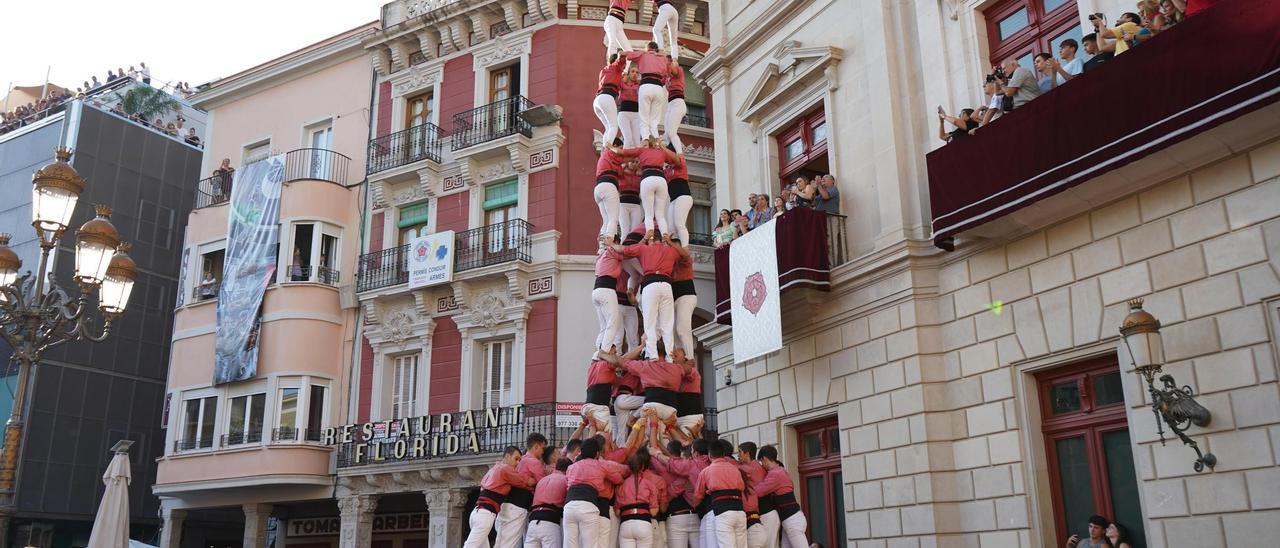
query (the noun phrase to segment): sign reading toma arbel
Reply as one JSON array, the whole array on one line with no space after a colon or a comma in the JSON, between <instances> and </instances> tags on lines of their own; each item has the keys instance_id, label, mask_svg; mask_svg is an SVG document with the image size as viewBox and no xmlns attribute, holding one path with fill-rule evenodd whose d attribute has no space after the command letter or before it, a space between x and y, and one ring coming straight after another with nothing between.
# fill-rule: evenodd
<instances>
[{"instance_id":1,"label":"sign reading toma arbel","mask_svg":"<svg viewBox=\"0 0 1280 548\"><path fill-rule=\"evenodd\" d=\"M372 525L373 534L396 533L426 531L429 524L429 516L425 513L401 513L397 514L379 514L373 516ZM339 536L342 522L338 516L322 517L291 519L287 520L286 537L297 537Z\"/></svg>"},{"instance_id":2,"label":"sign reading toma arbel","mask_svg":"<svg viewBox=\"0 0 1280 548\"><path fill-rule=\"evenodd\" d=\"M383 462L437 458L502 450L506 445L522 445L524 433L517 427L525 422L524 405L484 409L353 424L323 429L321 436L322 444L339 445L346 454L346 464L352 466Z\"/></svg>"},{"instance_id":3,"label":"sign reading toma arbel","mask_svg":"<svg viewBox=\"0 0 1280 548\"><path fill-rule=\"evenodd\" d=\"M449 230L414 238L411 242L408 250L409 288L417 288L447 283L452 280L455 236L453 231Z\"/></svg>"}]
</instances>

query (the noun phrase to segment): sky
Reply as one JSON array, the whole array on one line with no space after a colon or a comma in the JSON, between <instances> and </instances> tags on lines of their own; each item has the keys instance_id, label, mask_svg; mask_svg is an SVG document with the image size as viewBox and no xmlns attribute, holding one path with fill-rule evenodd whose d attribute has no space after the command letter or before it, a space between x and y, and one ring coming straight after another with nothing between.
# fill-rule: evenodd
<instances>
[{"instance_id":1,"label":"sky","mask_svg":"<svg viewBox=\"0 0 1280 548\"><path fill-rule=\"evenodd\" d=\"M381 6L392 0L217 0L210 2L135 0L102 1L72 0L20 0L5 3L5 31L0 33L0 86L0 96L12 85L43 85L48 68L50 82L75 89L93 74L104 82L107 70L145 63L152 69L152 83L185 81L193 86L227 76L379 18Z\"/></svg>"}]
</instances>

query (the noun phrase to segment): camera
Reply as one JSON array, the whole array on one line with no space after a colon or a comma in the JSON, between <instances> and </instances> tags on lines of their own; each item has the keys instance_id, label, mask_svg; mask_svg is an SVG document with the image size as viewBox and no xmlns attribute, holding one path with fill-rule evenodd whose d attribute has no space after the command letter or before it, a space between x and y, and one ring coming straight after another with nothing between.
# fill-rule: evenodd
<instances>
[{"instance_id":1,"label":"camera","mask_svg":"<svg viewBox=\"0 0 1280 548\"><path fill-rule=\"evenodd\" d=\"M993 72L986 76L986 82L1000 81L1007 80L1007 77L1004 72L1002 67L998 66L993 67Z\"/></svg>"}]
</instances>

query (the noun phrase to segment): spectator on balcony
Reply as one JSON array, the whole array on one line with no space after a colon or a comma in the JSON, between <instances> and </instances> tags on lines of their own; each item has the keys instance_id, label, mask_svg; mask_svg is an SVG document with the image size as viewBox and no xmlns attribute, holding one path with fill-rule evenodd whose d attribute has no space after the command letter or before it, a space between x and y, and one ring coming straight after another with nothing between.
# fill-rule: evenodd
<instances>
[{"instance_id":1,"label":"spectator on balcony","mask_svg":"<svg viewBox=\"0 0 1280 548\"><path fill-rule=\"evenodd\" d=\"M756 196L753 193L749 199L752 205L751 209L747 211L748 225L749 229L753 229L772 219L773 214L769 204L769 195L762 195Z\"/></svg>"},{"instance_id":2,"label":"spectator on balcony","mask_svg":"<svg viewBox=\"0 0 1280 548\"><path fill-rule=\"evenodd\" d=\"M218 168L213 171L214 178L213 185L214 196L222 196L231 194L230 193L235 170L231 165L230 158L224 158Z\"/></svg>"},{"instance_id":3,"label":"spectator on balcony","mask_svg":"<svg viewBox=\"0 0 1280 548\"><path fill-rule=\"evenodd\" d=\"M130 78L137 80L139 79L139 72L134 66L130 66L127 75Z\"/></svg>"},{"instance_id":4,"label":"spectator on balcony","mask_svg":"<svg viewBox=\"0 0 1280 548\"><path fill-rule=\"evenodd\" d=\"M1040 53L1035 55L1033 62L1037 73L1037 81L1042 91L1048 91L1067 81L1058 74L1059 67L1056 65L1056 61L1050 53Z\"/></svg>"},{"instance_id":5,"label":"spectator on balcony","mask_svg":"<svg viewBox=\"0 0 1280 548\"><path fill-rule=\"evenodd\" d=\"M200 137L198 136L194 127L190 127L188 131L184 138L185 142L194 146L200 147L202 145Z\"/></svg>"},{"instance_id":6,"label":"spectator on balcony","mask_svg":"<svg viewBox=\"0 0 1280 548\"><path fill-rule=\"evenodd\" d=\"M1030 70L1020 65L1017 59L1012 57L1005 60L1002 65L1004 73L1009 76L1004 91L1005 95L1012 97L1012 108L1017 109L1039 96L1042 92L1038 82Z\"/></svg>"},{"instance_id":7,"label":"spectator on balcony","mask_svg":"<svg viewBox=\"0 0 1280 548\"><path fill-rule=\"evenodd\" d=\"M722 209L719 213L718 223L713 229L712 234L713 244L717 249L728 245L734 238L736 234L735 224L728 209Z\"/></svg>"},{"instance_id":8,"label":"spectator on balcony","mask_svg":"<svg viewBox=\"0 0 1280 548\"><path fill-rule=\"evenodd\" d=\"M97 78L96 75L95 76L91 76L91 86L89 86L89 89L97 88L97 87L101 86L101 84Z\"/></svg>"},{"instance_id":9,"label":"spectator on balcony","mask_svg":"<svg viewBox=\"0 0 1280 548\"><path fill-rule=\"evenodd\" d=\"M118 79L118 78L114 72L110 69L108 71L107 77L106 79L107 83L111 83Z\"/></svg>"},{"instance_id":10,"label":"spectator on balcony","mask_svg":"<svg viewBox=\"0 0 1280 548\"><path fill-rule=\"evenodd\" d=\"M164 131L167 134L173 137L179 137L181 136L175 123L169 122L171 123L166 124Z\"/></svg>"},{"instance_id":11,"label":"spectator on balcony","mask_svg":"<svg viewBox=\"0 0 1280 548\"><path fill-rule=\"evenodd\" d=\"M151 81L151 72L149 67L144 62L140 62L139 66L140 66L139 74L141 78L143 83L149 85Z\"/></svg>"},{"instance_id":12,"label":"spectator on balcony","mask_svg":"<svg viewBox=\"0 0 1280 548\"><path fill-rule=\"evenodd\" d=\"M1142 19L1136 14L1126 11L1117 21L1117 27L1108 28L1104 17L1099 14L1094 14L1090 19L1095 28L1097 36L1097 42L1100 50L1114 52L1115 55L1120 55L1138 43L1138 36L1142 28L1140 24Z\"/></svg>"},{"instance_id":13,"label":"spectator on balcony","mask_svg":"<svg viewBox=\"0 0 1280 548\"><path fill-rule=\"evenodd\" d=\"M815 197L815 208L829 215L839 215L839 192L835 184L834 176L830 174L825 174L819 178L815 178L816 188L818 193Z\"/></svg>"},{"instance_id":14,"label":"spectator on balcony","mask_svg":"<svg viewBox=\"0 0 1280 548\"><path fill-rule=\"evenodd\" d=\"M773 198L773 202L771 207L772 213L771 218L775 219L782 216L787 210L786 203L783 197L781 195Z\"/></svg>"},{"instance_id":15,"label":"spectator on balcony","mask_svg":"<svg viewBox=\"0 0 1280 548\"><path fill-rule=\"evenodd\" d=\"M290 267L290 273L291 281L306 281L307 278L305 266L303 264L303 257L300 248L295 246Z\"/></svg>"},{"instance_id":16,"label":"spectator on balcony","mask_svg":"<svg viewBox=\"0 0 1280 548\"><path fill-rule=\"evenodd\" d=\"M1061 81L1068 81L1073 77L1083 72L1083 61L1077 56L1079 44L1073 39L1068 38L1059 45L1059 59L1054 61L1054 65L1055 71L1061 79Z\"/></svg>"},{"instance_id":17,"label":"spectator on balcony","mask_svg":"<svg viewBox=\"0 0 1280 548\"><path fill-rule=\"evenodd\" d=\"M978 128L978 122L973 119L974 110L966 108L961 110L959 116L948 116L940 105L937 110L939 121L939 129L938 137L945 142L949 143L960 138L967 137L971 130ZM945 128L949 121L955 129L947 133Z\"/></svg>"},{"instance_id":18,"label":"spectator on balcony","mask_svg":"<svg viewBox=\"0 0 1280 548\"><path fill-rule=\"evenodd\" d=\"M218 286L218 280L213 276L212 272L205 270L203 278L199 285L199 293L201 301L212 299L216 297Z\"/></svg>"},{"instance_id":19,"label":"spectator on balcony","mask_svg":"<svg viewBox=\"0 0 1280 548\"><path fill-rule=\"evenodd\" d=\"M984 92L987 97L987 104L979 109L977 118L981 127L1000 117L1003 113L1003 105L1005 100L1004 89L1004 82L995 74L986 75L984 86Z\"/></svg>"},{"instance_id":20,"label":"spectator on balcony","mask_svg":"<svg viewBox=\"0 0 1280 548\"><path fill-rule=\"evenodd\" d=\"M165 123L161 118L157 117L152 124L152 126L159 131L165 131Z\"/></svg>"},{"instance_id":21,"label":"spectator on balcony","mask_svg":"<svg viewBox=\"0 0 1280 548\"><path fill-rule=\"evenodd\" d=\"M806 176L798 176L795 181L795 188L793 192L793 200L796 205L792 207L812 207L814 197L816 193L815 189Z\"/></svg>"},{"instance_id":22,"label":"spectator on balcony","mask_svg":"<svg viewBox=\"0 0 1280 548\"><path fill-rule=\"evenodd\" d=\"M1085 53L1091 56L1088 60L1083 63L1083 73L1097 68L1101 64L1113 57L1114 53L1101 51L1098 46L1096 33L1091 33L1082 37L1082 42Z\"/></svg>"},{"instance_id":23,"label":"spectator on balcony","mask_svg":"<svg viewBox=\"0 0 1280 548\"><path fill-rule=\"evenodd\" d=\"M733 214L735 231L735 238L745 235L750 229L748 218L739 210L735 209L732 213Z\"/></svg>"}]
</instances>

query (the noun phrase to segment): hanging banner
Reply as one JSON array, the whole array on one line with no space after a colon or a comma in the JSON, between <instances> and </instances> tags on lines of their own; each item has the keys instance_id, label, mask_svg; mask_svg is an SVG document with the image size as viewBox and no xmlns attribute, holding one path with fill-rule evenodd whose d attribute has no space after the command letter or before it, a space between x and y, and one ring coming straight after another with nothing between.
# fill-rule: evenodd
<instances>
[{"instance_id":1,"label":"hanging banner","mask_svg":"<svg viewBox=\"0 0 1280 548\"><path fill-rule=\"evenodd\" d=\"M418 237L412 240L409 247L408 270L409 268L408 285L411 289L446 283L452 281L455 235L453 230L445 231Z\"/></svg>"},{"instance_id":2,"label":"hanging banner","mask_svg":"<svg viewBox=\"0 0 1280 548\"><path fill-rule=\"evenodd\" d=\"M267 287L275 274L279 239L279 206L284 173L284 155L276 155L244 166L235 172L228 211L228 231L222 279L218 296L216 328L214 384L218 385L252 378L256 374L262 302Z\"/></svg>"},{"instance_id":3,"label":"hanging banner","mask_svg":"<svg viewBox=\"0 0 1280 548\"><path fill-rule=\"evenodd\" d=\"M769 222L759 226L740 238L733 240L730 249L729 266L734 362L740 364L782 348L781 313L776 233L778 222Z\"/></svg>"}]
</instances>

